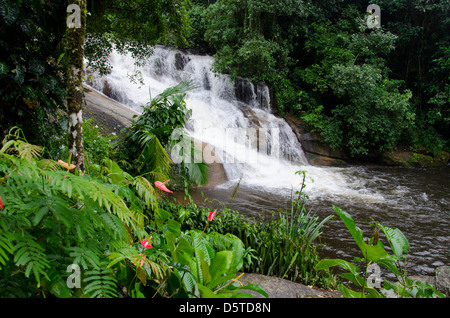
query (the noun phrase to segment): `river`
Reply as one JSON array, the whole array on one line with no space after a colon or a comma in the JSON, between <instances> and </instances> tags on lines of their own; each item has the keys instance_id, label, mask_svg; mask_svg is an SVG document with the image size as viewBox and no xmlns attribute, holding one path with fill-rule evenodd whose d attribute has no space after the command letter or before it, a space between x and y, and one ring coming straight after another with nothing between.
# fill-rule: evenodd
<instances>
[{"instance_id":1,"label":"river","mask_svg":"<svg viewBox=\"0 0 450 318\"><path fill-rule=\"evenodd\" d=\"M266 85L251 83L243 78L234 82L225 75L215 76L211 71L213 57L196 55L156 46L153 56L142 66L135 66L132 57L113 53L110 58L113 68L112 74L100 77L94 75L91 86L104 93L137 112L141 111L141 105L148 102L150 95L154 97L165 89L185 80L193 81L198 87L187 95L187 107L193 111L185 132L192 138L210 145L214 156L213 162L223 167L225 178L214 181L216 185L205 188L192 189L191 195L199 203L204 202L204 198L214 199L228 203L239 179L240 185L231 207L243 214L254 216L285 207L289 200L292 191L298 190L301 179L295 172L301 170L306 171L306 185L305 192L309 197L305 204L322 218L332 214L337 216L323 227L321 257L342 258L350 261L355 257L360 257L359 251L342 222L334 212L331 206L336 205L351 214L368 237L372 231L369 224L373 220L390 227L397 227L404 233L410 243L410 253L408 265L410 275L432 275L436 267L450 264L449 249L450 243L450 167L422 169L376 166L351 166L343 168L317 167L309 164L295 135L285 121L273 115L270 108L270 96ZM137 71L144 83L131 82L128 77Z\"/></svg>"},{"instance_id":2,"label":"river","mask_svg":"<svg viewBox=\"0 0 450 318\"><path fill-rule=\"evenodd\" d=\"M339 258L351 261L355 257L362 256L353 239L332 207L336 205L353 216L357 225L362 229L366 237L370 237L374 228L369 225L374 221L393 228L399 228L406 236L410 244L410 251L407 261L409 275L433 275L436 267L450 264L450 197L448 192L450 187L450 167L423 169L375 166L365 167L354 166L347 168L321 168L347 177L352 184L352 189L338 193L307 191L314 186L308 183L305 191L310 197L304 202L308 210L310 209L322 219L329 215L336 215L333 219L324 225L321 238L322 247L319 254L323 258ZM259 188L240 184L230 208L248 216L255 216L287 206L290 198L287 190L279 192L275 189ZM221 205L216 202L204 203L205 199L222 201L228 206L237 182L229 182L212 188L200 188L192 190L190 194L197 203L217 207ZM293 190L298 190L299 186Z\"/></svg>"}]
</instances>

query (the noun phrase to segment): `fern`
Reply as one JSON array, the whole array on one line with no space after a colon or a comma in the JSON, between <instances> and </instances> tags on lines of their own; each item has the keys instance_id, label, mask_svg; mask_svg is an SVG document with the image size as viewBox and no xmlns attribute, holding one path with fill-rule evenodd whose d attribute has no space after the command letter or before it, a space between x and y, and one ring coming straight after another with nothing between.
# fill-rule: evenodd
<instances>
[{"instance_id":1,"label":"fern","mask_svg":"<svg viewBox=\"0 0 450 318\"><path fill-rule=\"evenodd\" d=\"M84 293L88 295L92 298L112 298L117 297L117 280L112 269L107 267L107 262L102 262L100 269L93 270L85 272L83 282L87 284L83 289Z\"/></svg>"},{"instance_id":2,"label":"fern","mask_svg":"<svg viewBox=\"0 0 450 318\"><path fill-rule=\"evenodd\" d=\"M6 233L1 233L0 236L0 271L2 268L1 264L6 265L6 261L10 260L9 259L8 254L12 254L14 248L11 242L10 238L7 237Z\"/></svg>"},{"instance_id":3,"label":"fern","mask_svg":"<svg viewBox=\"0 0 450 318\"><path fill-rule=\"evenodd\" d=\"M96 269L99 269L101 265L100 260L98 255L100 251L96 251L96 249L92 247L88 248L84 247L73 246L68 248L69 252L69 256L73 258L73 264L81 264L81 266L85 269L92 267L87 265L89 264Z\"/></svg>"},{"instance_id":4,"label":"fern","mask_svg":"<svg viewBox=\"0 0 450 318\"><path fill-rule=\"evenodd\" d=\"M129 234L126 228L121 220L116 216L112 214L102 214L100 217L105 226L104 225L105 230L109 232L111 236L115 238L120 239L120 241L127 241L129 238Z\"/></svg>"},{"instance_id":5,"label":"fern","mask_svg":"<svg viewBox=\"0 0 450 318\"><path fill-rule=\"evenodd\" d=\"M147 206L152 208L155 209L158 207L157 198L156 194L154 189L150 183L146 178L139 176L135 178L134 177L133 183L138 195L142 198Z\"/></svg>"},{"instance_id":6,"label":"fern","mask_svg":"<svg viewBox=\"0 0 450 318\"><path fill-rule=\"evenodd\" d=\"M48 259L46 258L45 249L39 244L35 240L35 238L29 235L19 239L24 239L18 243L14 247L14 261L16 266L26 266L25 275L28 279L32 271L33 272L39 287L41 279L41 275L49 280L45 270L50 267Z\"/></svg>"},{"instance_id":7,"label":"fern","mask_svg":"<svg viewBox=\"0 0 450 318\"><path fill-rule=\"evenodd\" d=\"M0 150L0 156L6 153L17 154L21 158L30 161L33 159L38 158L42 155L43 149L42 147L30 144L26 140L22 130L17 127L12 127L2 142L2 147Z\"/></svg>"},{"instance_id":8,"label":"fern","mask_svg":"<svg viewBox=\"0 0 450 318\"><path fill-rule=\"evenodd\" d=\"M25 140L17 140L12 137L3 143L0 152L0 195L5 206L0 212L0 272L0 286L15 287L6 278L14 273L20 287L17 291L41 289L58 297L70 297L73 292L64 287L64 278L68 264L79 264L84 270L84 283L83 292L92 297L116 297L117 283L113 269L114 264L122 260L128 262L142 259L141 251L130 245L137 238L149 237L144 228L144 217L142 210L144 205L153 208L157 207L157 200L154 189L149 181L143 177L134 177L123 171L113 162L106 163L101 175L97 178L72 174L64 170L53 161L39 159L37 148L27 145ZM166 260L155 251L151 251L140 268L140 273L145 273L144 280L148 277L163 278L167 269ZM100 260L109 255L111 264Z\"/></svg>"}]
</instances>

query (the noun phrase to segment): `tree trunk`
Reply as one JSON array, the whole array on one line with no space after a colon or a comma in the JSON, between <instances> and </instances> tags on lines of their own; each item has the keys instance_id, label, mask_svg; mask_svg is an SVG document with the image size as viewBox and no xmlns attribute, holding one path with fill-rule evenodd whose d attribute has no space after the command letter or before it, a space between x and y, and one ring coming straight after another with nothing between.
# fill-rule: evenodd
<instances>
[{"instance_id":1,"label":"tree trunk","mask_svg":"<svg viewBox=\"0 0 450 318\"><path fill-rule=\"evenodd\" d=\"M86 30L86 0L68 0L68 10L74 10L72 15L69 15L67 22L67 46L66 53L68 60L67 89L67 101L69 125L68 129L69 135L68 142L69 152L72 156L72 162L80 173L84 175L85 168L84 163L84 158L82 120L83 89L82 82L84 71L84 46Z\"/></svg>"}]
</instances>

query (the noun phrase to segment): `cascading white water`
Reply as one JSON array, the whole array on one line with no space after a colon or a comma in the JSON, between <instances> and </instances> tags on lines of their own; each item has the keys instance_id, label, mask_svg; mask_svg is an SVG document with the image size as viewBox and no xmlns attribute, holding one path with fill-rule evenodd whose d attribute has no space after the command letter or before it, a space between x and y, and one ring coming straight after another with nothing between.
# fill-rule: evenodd
<instances>
[{"instance_id":1,"label":"cascading white water","mask_svg":"<svg viewBox=\"0 0 450 318\"><path fill-rule=\"evenodd\" d=\"M182 80L192 80L199 87L187 94L187 105L192 111L192 118L186 129L192 137L210 144L215 154L223 163L229 181L217 186L199 190L193 188L190 194L200 202L204 202L203 190L209 198L225 202L229 200L237 181L242 178L239 190L233 202L233 208L243 213L255 216L265 211L281 208L289 199L292 189L298 190L301 179L295 172L301 170L307 171L306 190L316 211L323 217L332 214L331 204L336 204L353 215L358 222L369 222L371 217L390 227L401 227L411 244L412 249L418 252L409 259L409 264L413 264L412 271L433 273L436 265L448 264L448 225L450 221L448 214L448 194L444 184L448 184L448 170L431 172L413 171L402 169L353 167L345 168L317 167L308 164L296 137L284 120L272 115L270 111L270 99L267 87L238 78L238 83L232 83L227 75L215 76L211 71L213 57L188 54L157 46L154 53L144 66L139 68L144 84L132 83L127 77L135 72L134 60L129 55L124 56L114 53L110 56L113 69L110 75L93 79L93 88L106 94L138 112L150 99L149 91L153 97L169 87L175 86ZM327 242L330 246L329 258L346 258L350 260L360 255L348 241L352 239L343 223L326 223ZM267 143L260 142L265 136Z\"/></svg>"},{"instance_id":2,"label":"cascading white water","mask_svg":"<svg viewBox=\"0 0 450 318\"><path fill-rule=\"evenodd\" d=\"M376 193L368 193L361 186L362 180L351 180L347 175L344 168L322 168L309 165L298 140L288 124L284 120L273 115L270 110L270 97L268 87L262 84L254 84L245 79L239 78L233 83L227 75L215 75L211 70L213 58L209 56L188 54L158 46L143 67L135 67L133 58L129 55L124 56L114 52L109 58L113 67L111 74L101 77L94 77L92 81L93 88L101 92L107 89L110 96L136 111L141 113L141 105L145 105L150 99L169 87L177 85L182 80L191 81L198 87L187 94L187 107L192 110L192 117L186 128L191 137L210 145L216 159L223 164L229 181L221 187L233 187L240 178L241 184L281 193L289 194L292 188L297 189L301 180L295 172L301 170L307 170L308 185L307 190L309 196L316 194L325 195L350 196L365 200L378 200L383 199ZM134 74L136 70L140 71L143 83L129 81L128 76Z\"/></svg>"}]
</instances>

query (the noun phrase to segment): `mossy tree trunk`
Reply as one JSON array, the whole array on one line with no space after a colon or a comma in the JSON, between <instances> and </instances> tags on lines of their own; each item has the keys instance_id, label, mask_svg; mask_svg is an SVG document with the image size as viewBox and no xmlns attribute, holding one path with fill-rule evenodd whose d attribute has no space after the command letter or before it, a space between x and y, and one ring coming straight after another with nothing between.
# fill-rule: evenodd
<instances>
[{"instance_id":1,"label":"mossy tree trunk","mask_svg":"<svg viewBox=\"0 0 450 318\"><path fill-rule=\"evenodd\" d=\"M68 139L69 152L72 156L72 162L80 173L84 174L85 169L84 162L83 137L82 125L83 121L82 118L83 90L82 81L84 73L84 47L86 31L86 0L69 0L67 5L76 5L80 8L78 17L81 24L78 24L74 19L74 24L67 23L67 46L66 53L68 61L67 92L67 101L69 125L69 141Z\"/></svg>"}]
</instances>

